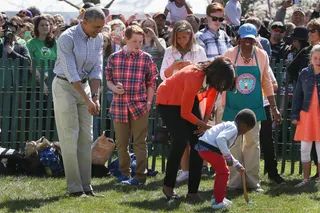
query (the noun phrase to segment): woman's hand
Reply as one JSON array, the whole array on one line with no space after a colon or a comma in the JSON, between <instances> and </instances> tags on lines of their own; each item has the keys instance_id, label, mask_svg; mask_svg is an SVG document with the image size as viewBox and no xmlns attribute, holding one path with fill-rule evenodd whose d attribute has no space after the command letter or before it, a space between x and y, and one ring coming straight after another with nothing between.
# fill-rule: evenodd
<instances>
[{"instance_id":1,"label":"woman's hand","mask_svg":"<svg viewBox=\"0 0 320 213\"><path fill-rule=\"evenodd\" d=\"M147 35L153 38L153 39L157 39L157 37L155 33L152 28L147 27L148 30Z\"/></svg>"},{"instance_id":2,"label":"woman's hand","mask_svg":"<svg viewBox=\"0 0 320 213\"><path fill-rule=\"evenodd\" d=\"M135 12L135 14L130 16L127 20L127 24L129 25L133 22L132 21L136 19L137 12L136 14Z\"/></svg>"},{"instance_id":3,"label":"woman's hand","mask_svg":"<svg viewBox=\"0 0 320 213\"><path fill-rule=\"evenodd\" d=\"M207 124L202 121L199 121L198 124L198 129L194 131L194 134L198 134L196 135L201 136L205 133L205 131L211 128L212 126Z\"/></svg>"},{"instance_id":4,"label":"woman's hand","mask_svg":"<svg viewBox=\"0 0 320 213\"><path fill-rule=\"evenodd\" d=\"M181 60L174 62L176 64L174 65L176 70L179 70L187 66L193 64L189 61L184 61Z\"/></svg>"},{"instance_id":5,"label":"woman's hand","mask_svg":"<svg viewBox=\"0 0 320 213\"><path fill-rule=\"evenodd\" d=\"M300 122L298 120L292 120L292 124L296 125Z\"/></svg>"},{"instance_id":6,"label":"woman's hand","mask_svg":"<svg viewBox=\"0 0 320 213\"><path fill-rule=\"evenodd\" d=\"M280 113L276 107L274 108L272 108L272 113L274 120L278 125L281 124L282 120L281 114Z\"/></svg>"},{"instance_id":7,"label":"woman's hand","mask_svg":"<svg viewBox=\"0 0 320 213\"><path fill-rule=\"evenodd\" d=\"M105 24L106 24L111 21L112 21L112 15L111 14L109 15L105 18Z\"/></svg>"}]
</instances>

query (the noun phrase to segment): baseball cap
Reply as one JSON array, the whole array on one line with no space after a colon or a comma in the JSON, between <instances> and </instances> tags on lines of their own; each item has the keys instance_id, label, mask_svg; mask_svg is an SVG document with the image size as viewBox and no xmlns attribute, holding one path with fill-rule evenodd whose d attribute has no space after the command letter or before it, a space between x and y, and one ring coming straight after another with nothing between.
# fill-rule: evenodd
<instances>
[{"instance_id":1,"label":"baseball cap","mask_svg":"<svg viewBox=\"0 0 320 213\"><path fill-rule=\"evenodd\" d=\"M160 15L164 16L165 20L166 19L166 15L162 12L158 12L153 15L153 19L159 16Z\"/></svg>"},{"instance_id":2,"label":"baseball cap","mask_svg":"<svg viewBox=\"0 0 320 213\"><path fill-rule=\"evenodd\" d=\"M28 17L32 18L33 16L31 12L32 11L26 10L20 10L16 15L20 17L24 17L28 16Z\"/></svg>"},{"instance_id":3,"label":"baseball cap","mask_svg":"<svg viewBox=\"0 0 320 213\"><path fill-rule=\"evenodd\" d=\"M248 23L246 23L241 26L240 27L238 31L238 33L241 39L242 38L251 38L255 39L255 38L257 35L257 31L256 27L252 24Z\"/></svg>"},{"instance_id":4,"label":"baseball cap","mask_svg":"<svg viewBox=\"0 0 320 213\"><path fill-rule=\"evenodd\" d=\"M275 28L276 27L283 28L285 31L286 28L284 24L280 21L275 21L271 23L270 28Z\"/></svg>"},{"instance_id":5,"label":"baseball cap","mask_svg":"<svg viewBox=\"0 0 320 213\"><path fill-rule=\"evenodd\" d=\"M305 13L301 7L298 7L293 10L293 15L295 12L299 12L302 13L305 17Z\"/></svg>"}]
</instances>

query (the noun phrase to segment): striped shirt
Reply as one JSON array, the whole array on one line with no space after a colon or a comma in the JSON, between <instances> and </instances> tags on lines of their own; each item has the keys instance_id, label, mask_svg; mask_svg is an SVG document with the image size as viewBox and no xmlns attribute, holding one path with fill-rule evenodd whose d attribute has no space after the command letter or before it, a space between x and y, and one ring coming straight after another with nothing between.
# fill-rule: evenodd
<instances>
[{"instance_id":1,"label":"striped shirt","mask_svg":"<svg viewBox=\"0 0 320 213\"><path fill-rule=\"evenodd\" d=\"M156 88L157 68L153 60L151 55L140 50L138 53L128 53L124 47L122 50L114 53L109 57L106 69L106 77L107 81L111 81L115 84L122 83L125 93L121 95L119 94L113 93L113 99L110 108L110 114L114 121L128 123L129 121L129 111L135 121L147 113L147 88L149 87Z\"/></svg>"},{"instance_id":2,"label":"striped shirt","mask_svg":"<svg viewBox=\"0 0 320 213\"><path fill-rule=\"evenodd\" d=\"M208 60L212 60L218 57L223 54L230 48L232 48L231 41L229 37L226 33L226 32L220 29L217 33L213 31L207 28L207 27L195 34L198 44L204 48L207 56Z\"/></svg>"},{"instance_id":3,"label":"striped shirt","mask_svg":"<svg viewBox=\"0 0 320 213\"><path fill-rule=\"evenodd\" d=\"M69 82L75 82L80 81L85 78L94 79L102 79L103 54L102 50L103 44L103 37L100 33L96 38L89 38L84 32L80 23L76 26L70 28L63 32L59 38L57 42L57 60L53 72L58 75L67 78Z\"/></svg>"}]
</instances>

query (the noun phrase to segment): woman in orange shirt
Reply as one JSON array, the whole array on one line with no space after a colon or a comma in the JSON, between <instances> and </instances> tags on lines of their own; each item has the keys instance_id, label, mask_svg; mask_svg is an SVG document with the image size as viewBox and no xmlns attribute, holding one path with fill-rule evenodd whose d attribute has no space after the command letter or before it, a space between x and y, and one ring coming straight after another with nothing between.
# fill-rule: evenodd
<instances>
[{"instance_id":1,"label":"woman in orange shirt","mask_svg":"<svg viewBox=\"0 0 320 213\"><path fill-rule=\"evenodd\" d=\"M161 118L171 134L172 139L168 157L166 173L163 188L163 192L168 199L179 199L179 195L176 194L174 190L177 173L181 158L188 142L191 148L190 152L188 190L187 197L193 200L197 200L200 198L198 191L201 176L202 164L202 160L198 153L194 148L198 140L198 136L203 134L203 132L211 127L207 124L218 92L233 89L236 77L235 68L231 60L225 57L221 57L211 62L190 65L182 69L174 75L164 80L157 89L156 100ZM203 119L200 112L199 103L205 98L207 98Z\"/></svg>"}]
</instances>

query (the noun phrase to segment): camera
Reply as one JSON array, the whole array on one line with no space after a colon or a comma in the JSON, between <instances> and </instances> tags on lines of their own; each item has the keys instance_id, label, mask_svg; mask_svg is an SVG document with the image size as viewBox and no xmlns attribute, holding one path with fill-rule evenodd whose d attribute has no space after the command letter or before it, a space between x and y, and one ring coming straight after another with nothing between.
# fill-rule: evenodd
<instances>
[{"instance_id":1,"label":"camera","mask_svg":"<svg viewBox=\"0 0 320 213\"><path fill-rule=\"evenodd\" d=\"M15 33L16 33L17 29L17 26L16 26L9 22L4 22L6 23L2 26L4 35L4 44L12 43L13 38ZM12 29L14 28L15 30Z\"/></svg>"},{"instance_id":2,"label":"camera","mask_svg":"<svg viewBox=\"0 0 320 213\"><path fill-rule=\"evenodd\" d=\"M116 15L112 15L112 20L119 19L121 20L121 18L120 14Z\"/></svg>"}]
</instances>

